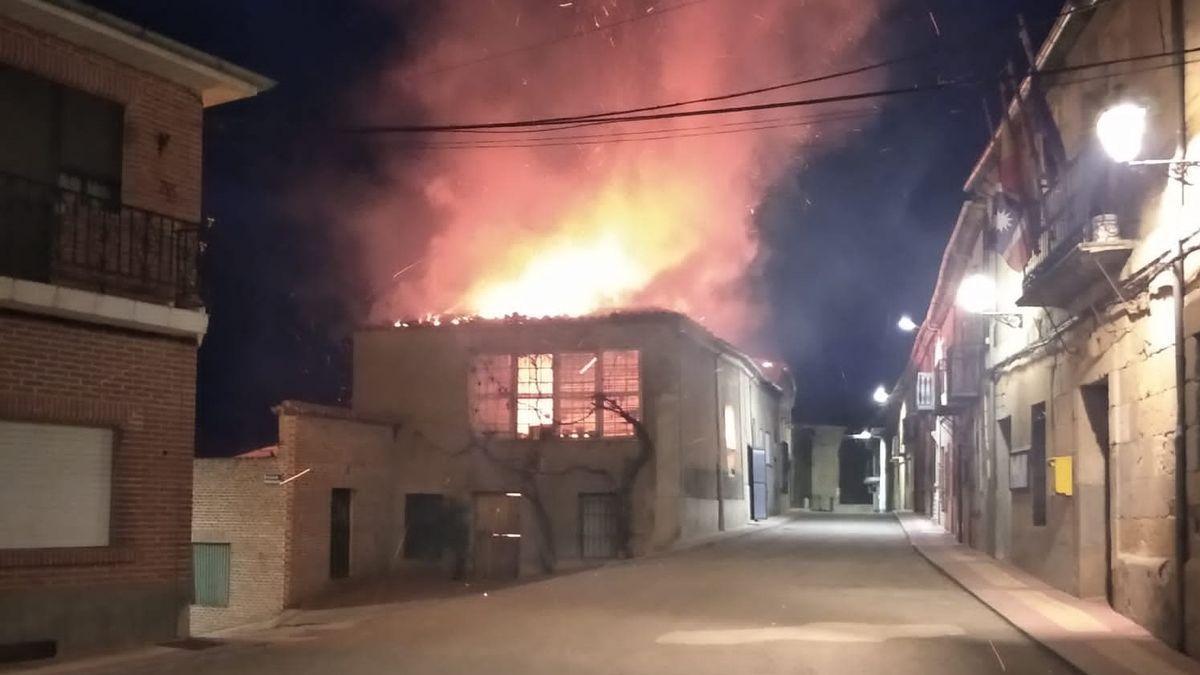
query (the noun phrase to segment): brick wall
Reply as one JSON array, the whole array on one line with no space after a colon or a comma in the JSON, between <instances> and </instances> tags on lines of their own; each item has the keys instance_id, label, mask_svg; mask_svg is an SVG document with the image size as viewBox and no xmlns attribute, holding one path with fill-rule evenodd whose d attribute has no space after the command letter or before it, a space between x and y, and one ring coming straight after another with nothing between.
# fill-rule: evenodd
<instances>
[{"instance_id":1,"label":"brick wall","mask_svg":"<svg viewBox=\"0 0 1200 675\"><path fill-rule=\"evenodd\" d=\"M0 418L113 427L117 430L113 459L111 546L103 548L34 550L0 550L0 591L39 585L79 585L149 583L172 583L186 586L190 579L191 470L193 450L196 346L193 342L0 310Z\"/></svg>"},{"instance_id":2,"label":"brick wall","mask_svg":"<svg viewBox=\"0 0 1200 675\"><path fill-rule=\"evenodd\" d=\"M202 104L197 94L177 85L5 19L0 19L0 64L5 64L89 93L118 102L125 106L125 128L123 152L122 201L129 205L192 221L200 218L201 178ZM160 150L160 133L169 139Z\"/></svg>"},{"instance_id":3,"label":"brick wall","mask_svg":"<svg viewBox=\"0 0 1200 675\"><path fill-rule=\"evenodd\" d=\"M284 542L287 531L286 494L289 487L264 483L266 474L286 474L287 461L282 456L257 458L218 458L196 459L194 466L194 501L192 525L192 541L230 544L230 580L229 603L227 607L192 606L190 612L192 633L198 634L273 617L284 608Z\"/></svg>"},{"instance_id":4,"label":"brick wall","mask_svg":"<svg viewBox=\"0 0 1200 675\"><path fill-rule=\"evenodd\" d=\"M329 591L337 584L330 579L330 525L331 493L334 488L351 488L350 577L357 578L377 576L386 573L395 561L395 554L403 532L402 495L396 488L396 441L392 426L353 419L349 411L312 405L286 404L280 416L280 452L290 455L296 472L312 470L286 486L290 491L290 535L288 545L290 572L288 579L287 605L295 606Z\"/></svg>"}]
</instances>

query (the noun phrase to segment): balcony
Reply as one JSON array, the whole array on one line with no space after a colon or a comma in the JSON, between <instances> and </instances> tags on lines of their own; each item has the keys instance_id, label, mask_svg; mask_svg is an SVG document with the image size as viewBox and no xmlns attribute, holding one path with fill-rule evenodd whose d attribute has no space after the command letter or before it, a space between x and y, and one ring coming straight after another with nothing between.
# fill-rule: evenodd
<instances>
[{"instance_id":1,"label":"balcony","mask_svg":"<svg viewBox=\"0 0 1200 675\"><path fill-rule=\"evenodd\" d=\"M69 287L184 308L199 308L198 278L199 228L196 224L0 172L0 275Z\"/></svg>"},{"instance_id":2,"label":"balcony","mask_svg":"<svg viewBox=\"0 0 1200 675\"><path fill-rule=\"evenodd\" d=\"M1107 287L1110 279L1116 281L1136 242L1122 238L1121 207L1124 200L1109 189L1113 171L1122 170L1090 151L1082 154L1044 196L1045 227L1039 241L1039 251L1026 266L1022 294L1016 304L1020 306L1070 309L1072 305L1091 295L1097 286ZM1119 184L1128 184L1129 180L1120 180Z\"/></svg>"},{"instance_id":3,"label":"balcony","mask_svg":"<svg viewBox=\"0 0 1200 675\"><path fill-rule=\"evenodd\" d=\"M943 415L953 414L965 411L982 395L985 376L984 360L986 346L981 342L973 342L957 344L948 347L945 357L936 365L935 379L937 390L935 413Z\"/></svg>"}]
</instances>

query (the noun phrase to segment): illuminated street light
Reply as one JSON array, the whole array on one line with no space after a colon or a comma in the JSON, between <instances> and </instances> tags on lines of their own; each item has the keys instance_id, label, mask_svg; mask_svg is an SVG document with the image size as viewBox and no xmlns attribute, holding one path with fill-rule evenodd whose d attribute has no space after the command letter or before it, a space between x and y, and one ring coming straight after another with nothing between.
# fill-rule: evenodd
<instances>
[{"instance_id":1,"label":"illuminated street light","mask_svg":"<svg viewBox=\"0 0 1200 675\"><path fill-rule=\"evenodd\" d=\"M857 440L869 440L872 438L872 434L869 429L864 429L856 434L852 434L850 437Z\"/></svg>"},{"instance_id":2,"label":"illuminated street light","mask_svg":"<svg viewBox=\"0 0 1200 675\"><path fill-rule=\"evenodd\" d=\"M913 332L918 326L909 315L906 314L901 316L897 324L899 329L905 332Z\"/></svg>"},{"instance_id":3,"label":"illuminated street light","mask_svg":"<svg viewBox=\"0 0 1200 675\"><path fill-rule=\"evenodd\" d=\"M961 282L956 294L956 303L958 307L972 314L982 314L992 309L995 305L996 288L993 280L984 274L976 273L968 276Z\"/></svg>"},{"instance_id":4,"label":"illuminated street light","mask_svg":"<svg viewBox=\"0 0 1200 675\"><path fill-rule=\"evenodd\" d=\"M1125 102L1110 107L1099 116L1096 126L1097 135L1104 150L1115 162L1128 163L1134 161L1140 153L1146 128L1146 108L1135 103Z\"/></svg>"},{"instance_id":5,"label":"illuminated street light","mask_svg":"<svg viewBox=\"0 0 1200 675\"><path fill-rule=\"evenodd\" d=\"M873 391L872 398L874 402L881 405L886 403L889 397L888 393L882 385L880 385Z\"/></svg>"},{"instance_id":6,"label":"illuminated street light","mask_svg":"<svg viewBox=\"0 0 1200 675\"><path fill-rule=\"evenodd\" d=\"M981 273L973 273L964 278L960 284L956 293L956 305L965 312L995 319L1011 327L1020 327L1022 323L1022 315L1015 313L1009 313L993 311L996 304L996 286L991 277Z\"/></svg>"}]
</instances>

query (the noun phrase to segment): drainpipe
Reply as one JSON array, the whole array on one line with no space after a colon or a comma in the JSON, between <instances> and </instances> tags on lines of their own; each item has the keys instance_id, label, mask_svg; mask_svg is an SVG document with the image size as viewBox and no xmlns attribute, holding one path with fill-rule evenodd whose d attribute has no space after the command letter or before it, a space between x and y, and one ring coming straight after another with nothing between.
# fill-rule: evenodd
<instances>
[{"instance_id":1,"label":"drainpipe","mask_svg":"<svg viewBox=\"0 0 1200 675\"><path fill-rule=\"evenodd\" d=\"M1173 290L1175 333L1176 422L1174 443L1175 463L1175 549L1177 564L1178 647L1181 652L1187 652L1186 566L1189 557L1188 522L1186 416L1186 377L1184 313L1185 271L1182 235L1177 232L1175 237L1174 286ZM1186 108L1186 60L1182 52L1186 47L1183 0L1171 0L1172 40L1177 62L1178 133L1182 159L1186 160L1188 142ZM1186 182L1180 174L1180 194L1181 214L1185 213L1186 193Z\"/></svg>"}]
</instances>

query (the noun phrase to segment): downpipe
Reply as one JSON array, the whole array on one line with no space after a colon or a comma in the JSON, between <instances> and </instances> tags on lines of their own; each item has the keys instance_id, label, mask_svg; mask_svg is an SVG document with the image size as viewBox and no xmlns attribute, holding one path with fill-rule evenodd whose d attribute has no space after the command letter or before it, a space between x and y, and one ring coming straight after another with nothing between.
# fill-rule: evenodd
<instances>
[{"instance_id":1,"label":"downpipe","mask_svg":"<svg viewBox=\"0 0 1200 675\"><path fill-rule=\"evenodd\" d=\"M1175 548L1177 567L1178 650L1187 654L1187 596L1186 569L1190 554L1188 537L1189 507L1187 490L1186 389L1186 368L1184 312L1185 302L1185 255L1182 236L1177 232L1175 239L1174 287L1173 292L1175 340L1176 419L1174 444L1175 462ZM1187 160L1188 136L1186 106L1186 60L1182 55L1186 45L1185 17L1183 0L1171 0L1172 36L1175 50L1181 55L1177 57L1177 74L1178 130L1182 159ZM1182 173L1179 177L1181 214L1186 214L1186 178Z\"/></svg>"}]
</instances>

